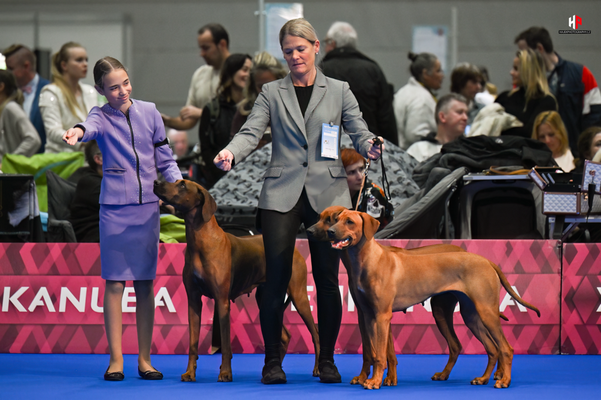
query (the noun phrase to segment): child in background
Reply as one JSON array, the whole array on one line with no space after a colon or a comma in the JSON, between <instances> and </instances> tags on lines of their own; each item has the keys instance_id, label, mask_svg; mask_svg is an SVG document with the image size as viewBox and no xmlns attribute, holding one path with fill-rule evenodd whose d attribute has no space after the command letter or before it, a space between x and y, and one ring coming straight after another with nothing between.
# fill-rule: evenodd
<instances>
[{"instance_id":1,"label":"child in background","mask_svg":"<svg viewBox=\"0 0 601 400\"><path fill-rule=\"evenodd\" d=\"M182 178L167 141L162 119L154 104L130 99L132 89L127 71L119 61L111 57L99 59L94 68L95 89L109 101L102 108L94 107L84 122L66 131L62 139L71 146L81 141L96 140L103 156L103 175L100 198L100 223L101 275L106 281L104 300L104 319L110 354L110 362L103 379L115 381L124 379L122 345L122 314L121 303L126 281L132 279L136 295L136 320L139 352L138 363L138 374L145 380L159 380L164 376L150 364L150 351L154 321L154 296L153 281L156 276L159 236L159 205L157 196L153 192L153 185L157 175L157 168L170 183Z\"/></svg>"}]
</instances>

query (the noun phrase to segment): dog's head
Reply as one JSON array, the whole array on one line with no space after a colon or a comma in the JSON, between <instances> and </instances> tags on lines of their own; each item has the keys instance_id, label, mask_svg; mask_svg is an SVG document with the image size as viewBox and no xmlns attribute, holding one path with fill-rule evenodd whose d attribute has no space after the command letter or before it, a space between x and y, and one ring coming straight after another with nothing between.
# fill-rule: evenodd
<instances>
[{"instance_id":1,"label":"dog's head","mask_svg":"<svg viewBox=\"0 0 601 400\"><path fill-rule=\"evenodd\" d=\"M155 181L153 191L158 197L166 203L171 205L179 212L185 215L193 211L199 211L203 221L208 222L216 211L217 206L215 201L208 191L200 185L192 181L182 179L172 183L164 181Z\"/></svg>"},{"instance_id":2,"label":"dog's head","mask_svg":"<svg viewBox=\"0 0 601 400\"><path fill-rule=\"evenodd\" d=\"M338 219L339 214L347 209L341 206L332 206L325 209L320 215L319 221L315 224L308 228L306 231L309 237L309 238L320 241L329 241L327 233L328 229L336 223Z\"/></svg>"},{"instance_id":3,"label":"dog's head","mask_svg":"<svg viewBox=\"0 0 601 400\"><path fill-rule=\"evenodd\" d=\"M372 240L380 224L376 219L365 213L349 210L338 206L327 208L320 216L320 221L308 229L316 240L326 240L332 242L332 247L340 250L359 245L364 237L366 241Z\"/></svg>"}]
</instances>

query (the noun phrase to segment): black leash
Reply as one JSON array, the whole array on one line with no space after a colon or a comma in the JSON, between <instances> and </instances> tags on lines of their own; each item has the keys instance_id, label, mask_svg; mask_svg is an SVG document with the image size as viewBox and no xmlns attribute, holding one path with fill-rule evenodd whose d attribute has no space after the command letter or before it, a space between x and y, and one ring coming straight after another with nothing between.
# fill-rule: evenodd
<instances>
[{"instance_id":1,"label":"black leash","mask_svg":"<svg viewBox=\"0 0 601 400\"><path fill-rule=\"evenodd\" d=\"M380 155L381 166L382 172L382 184L384 192L384 194L387 200L390 201L391 199L390 187L389 182L386 175L386 172L383 159L383 141L376 137L374 140L374 145L379 145L380 147L381 154Z\"/></svg>"}]
</instances>

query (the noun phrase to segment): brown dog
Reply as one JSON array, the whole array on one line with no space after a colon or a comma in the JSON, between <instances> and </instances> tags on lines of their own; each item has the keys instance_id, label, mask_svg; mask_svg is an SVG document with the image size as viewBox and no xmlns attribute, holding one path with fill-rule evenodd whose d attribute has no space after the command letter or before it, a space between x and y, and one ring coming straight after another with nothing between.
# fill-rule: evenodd
<instances>
[{"instance_id":1,"label":"brown dog","mask_svg":"<svg viewBox=\"0 0 601 400\"><path fill-rule=\"evenodd\" d=\"M499 296L501 284L512 297L524 306L533 310L540 316L539 310L519 297L513 290L498 266L481 256L465 252L448 252L432 254L416 254L405 251L400 251L378 244L373 237L379 225L378 221L366 214L347 210L338 213L335 221L321 222L325 218L331 218L331 211L325 210L319 223L309 229L319 231L317 237L323 238L323 228L330 226L325 232L333 247L346 251L343 260L349 271L349 279L357 297L358 309L362 309L366 339L370 346L363 349L372 349L375 368L372 377L363 383L364 388L379 388L382 382L383 372L386 365L386 350L393 311L402 311L433 296L432 301L434 311L436 295L446 296L445 305L437 304L437 308L442 307L445 315L437 317L437 324L445 336L449 340L443 329L451 329L451 335L457 339L452 330L452 296L460 303L462 316L467 326L482 343L488 355L488 364L482 377L473 379L471 384L487 384L498 360L498 366L495 376L497 389L510 386L513 351L502 330L499 319ZM446 379L453 365L448 364L444 371L432 378ZM446 328L439 325L439 318L447 321Z\"/></svg>"},{"instance_id":2,"label":"brown dog","mask_svg":"<svg viewBox=\"0 0 601 400\"><path fill-rule=\"evenodd\" d=\"M461 345L454 331L453 324L453 314L457 301L454 295L447 293L432 296L431 301L432 311L438 328L445 338L449 347L449 359L444 371L433 376L432 380L446 380L456 362L461 349ZM341 258L349 276L349 289L357 306L358 320L363 346L363 365L360 374L352 379L350 383L363 385L369 375L374 362L373 353L364 349L369 349L370 344L367 340L364 322L363 311L357 302L354 285L351 283L353 270L350 265L348 254L344 251ZM348 209L338 206L332 206L323 211L320 215L320 221L306 230L315 240L329 240L327 233L328 229L338 221L339 214ZM447 244L436 244L407 250L390 246L384 247L393 252L412 254L432 254L446 252L465 252L461 247ZM389 329L388 341L386 353L387 359L387 375L384 379L383 386L395 386L397 382L396 366L397 362L392 335Z\"/></svg>"},{"instance_id":3,"label":"brown dog","mask_svg":"<svg viewBox=\"0 0 601 400\"><path fill-rule=\"evenodd\" d=\"M242 294L249 293L261 283L265 281L265 254L261 235L237 237L223 231L218 225L214 216L217 206L209 192L196 183L186 180L179 180L173 183L155 181L154 192L162 200L184 215L187 244L183 274L183 279L188 299L188 309L190 344L187 371L181 377L182 381L195 381L197 361L202 301L202 295L215 299L215 318L219 317L222 351L222 361L218 381L232 381L231 360L232 356L230 337L230 301ZM305 261L301 254L295 249L292 273L287 293L311 333L315 349L315 362L313 376L318 376L319 337L311 312L307 292L307 269ZM289 332L283 327L281 356L285 355L290 338Z\"/></svg>"}]
</instances>

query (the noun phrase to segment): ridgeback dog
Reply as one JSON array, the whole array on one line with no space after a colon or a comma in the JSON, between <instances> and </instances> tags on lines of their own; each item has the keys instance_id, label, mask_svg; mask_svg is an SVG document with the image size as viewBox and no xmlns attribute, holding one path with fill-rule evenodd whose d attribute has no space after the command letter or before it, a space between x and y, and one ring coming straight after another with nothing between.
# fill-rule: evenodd
<instances>
[{"instance_id":1,"label":"ridgeback dog","mask_svg":"<svg viewBox=\"0 0 601 400\"><path fill-rule=\"evenodd\" d=\"M230 336L230 302L242 294L247 294L265 280L265 253L261 235L237 237L223 231L218 225L214 216L217 206L215 201L206 189L194 182L186 180L179 180L173 183L155 181L153 191L160 199L171 205L184 216L187 243L183 273L183 281L188 299L189 335L190 344L187 370L181 377L182 381L195 381L198 356L198 349L202 302L202 295L215 300L215 318L219 318L219 322L222 351L222 361L218 381L223 382L232 381L231 360L232 356ZM317 329L312 316L307 293L307 266L301 254L295 249L291 279L287 290L288 302L292 301L311 334L315 350L315 361L313 375L318 376L319 339ZM290 339L290 332L283 326L282 337L281 359L285 355ZM259 304L260 292L255 296Z\"/></svg>"},{"instance_id":2,"label":"ridgeback dog","mask_svg":"<svg viewBox=\"0 0 601 400\"><path fill-rule=\"evenodd\" d=\"M363 386L369 389L378 388L382 385L383 372L386 366L387 348L390 337L390 322L393 311L402 311L433 296L445 295L445 309L446 328L439 326L444 335L443 329L450 329L456 340L452 326L452 313L456 302L460 303L460 311L466 325L483 345L488 355L488 363L483 376L474 379L470 382L475 385L487 384L497 361L498 365L495 375L495 388L506 388L510 386L513 349L504 335L499 319L505 317L498 311L501 285L519 303L540 315L540 311L534 306L526 302L517 295L498 266L481 256L465 252L439 252L432 254L416 254L409 251L396 251L389 247L378 244L373 237L380 223L368 214L347 210L338 213L335 221L321 222L325 218L331 218L331 210L326 209L320 216L320 222L310 228L316 238L324 239L323 229L328 227L324 234L334 247L344 251L343 261L350 271L349 278L354 289L358 306L362 310L367 347L372 353L374 369L372 377L364 381ZM453 366L448 364L444 371L434 376L434 380L445 380Z\"/></svg>"},{"instance_id":3,"label":"ridgeback dog","mask_svg":"<svg viewBox=\"0 0 601 400\"><path fill-rule=\"evenodd\" d=\"M453 313L457 302L456 297L449 293L443 293L431 297L431 309L437 325L449 346L449 359L444 373L438 373L433 376L432 380L447 380L462 348L453 328ZM317 240L329 240L327 230L337 222L339 214L348 209L340 206L332 206L323 211L320 216L320 220L313 226L307 229L308 235ZM432 254L446 252L464 252L465 250L458 246L446 244L437 244L405 250L406 249L389 246L385 248L393 252L412 254ZM356 300L355 288L352 282L352 270L347 252L343 251L341 258L346 268L349 279L349 289L357 308L359 329L361 333L363 348L369 350L370 343L366 342L367 336L365 332L364 319L360 305ZM397 386L397 375L396 371L397 361L391 330L389 331L386 355L387 359L387 375L384 379L383 386ZM370 351L363 351L363 364L360 374L352 379L350 383L363 385L369 375L374 362L373 355Z\"/></svg>"}]
</instances>

